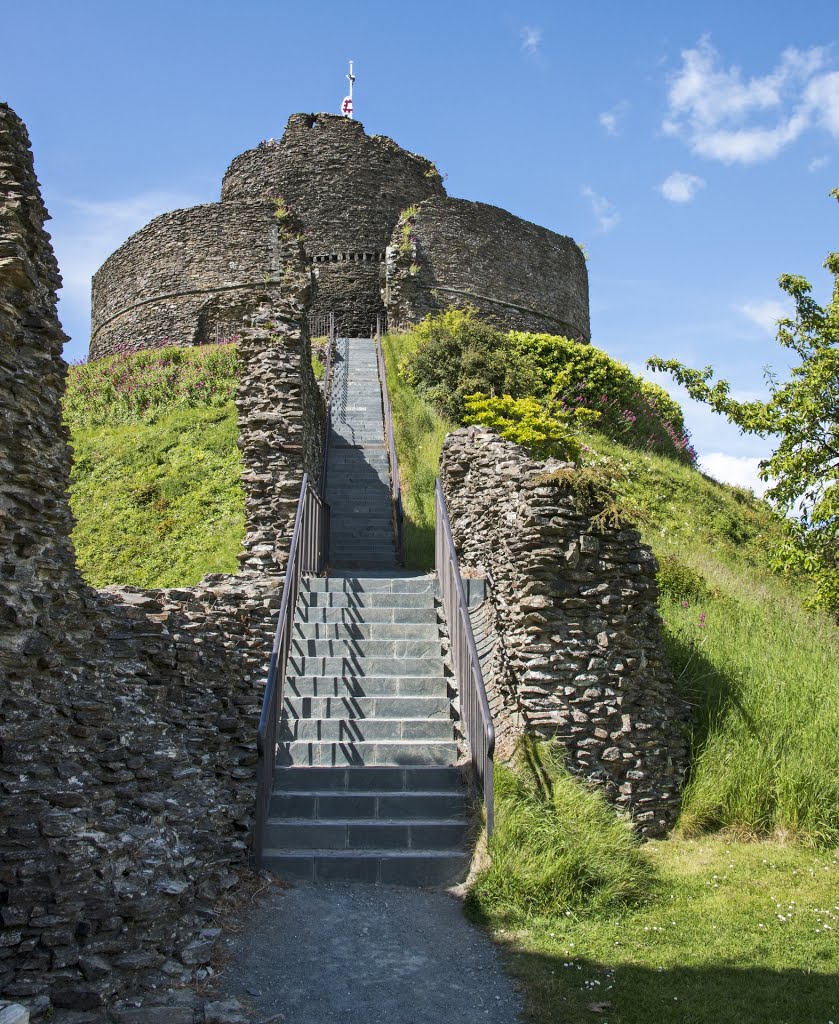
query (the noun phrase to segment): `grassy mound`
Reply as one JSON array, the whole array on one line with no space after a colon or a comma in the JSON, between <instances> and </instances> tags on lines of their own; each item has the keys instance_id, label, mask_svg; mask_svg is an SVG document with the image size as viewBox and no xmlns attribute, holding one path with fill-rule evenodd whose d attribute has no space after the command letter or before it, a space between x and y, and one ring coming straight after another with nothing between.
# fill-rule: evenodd
<instances>
[{"instance_id":1,"label":"grassy mound","mask_svg":"<svg viewBox=\"0 0 839 1024\"><path fill-rule=\"evenodd\" d=\"M209 572L235 572L244 531L244 495L240 484L241 462L237 445L238 429L234 402L238 370L235 349L230 345L183 349L170 348L114 357L70 368L64 408L74 453L69 501L77 523L72 536L82 574L91 585L128 584L146 587L193 585Z\"/></svg>"}]
</instances>

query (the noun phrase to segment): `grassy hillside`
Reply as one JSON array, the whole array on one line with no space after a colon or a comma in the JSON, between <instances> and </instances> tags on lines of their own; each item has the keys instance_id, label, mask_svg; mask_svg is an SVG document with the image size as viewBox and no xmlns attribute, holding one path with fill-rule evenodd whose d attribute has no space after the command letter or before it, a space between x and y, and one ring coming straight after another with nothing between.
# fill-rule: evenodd
<instances>
[{"instance_id":1,"label":"grassy hillside","mask_svg":"<svg viewBox=\"0 0 839 1024\"><path fill-rule=\"evenodd\" d=\"M660 559L665 641L678 686L694 708L690 773L678 828L669 839L639 846L601 799L565 773L557 756L543 753L538 786L531 779L534 749L525 751L518 765L497 770L497 823L490 867L480 875L468 898L469 911L504 948L510 969L522 981L529 1019L541 1022L607 1020L613 1024L830 1021L836 1019L839 964L839 861L832 849L839 841L839 641L834 623L803 608L803 581L780 579L769 572L769 549L779 530L766 505L742 489L721 485L699 473L686 459L655 454L590 429L582 431L583 459L608 473L620 504ZM384 339L412 564L429 568L433 554L433 509L430 491L448 421L406 380L405 362L418 343L415 335ZM545 796L546 771L554 780Z\"/></svg>"},{"instance_id":2,"label":"grassy hillside","mask_svg":"<svg viewBox=\"0 0 839 1024\"><path fill-rule=\"evenodd\" d=\"M244 531L244 495L240 484L241 462L236 444L238 433L234 397L238 368L234 346L208 346L192 349L165 348L71 367L64 409L74 453L69 497L76 522L73 537L82 574L91 585L128 584L145 587L193 585L209 572L235 572Z\"/></svg>"}]
</instances>

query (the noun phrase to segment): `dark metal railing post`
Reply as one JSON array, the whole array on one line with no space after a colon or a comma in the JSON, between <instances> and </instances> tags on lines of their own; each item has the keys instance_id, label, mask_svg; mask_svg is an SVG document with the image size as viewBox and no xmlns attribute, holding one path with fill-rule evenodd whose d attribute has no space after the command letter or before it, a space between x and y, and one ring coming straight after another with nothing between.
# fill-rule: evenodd
<instances>
[{"instance_id":1,"label":"dark metal railing post","mask_svg":"<svg viewBox=\"0 0 839 1024\"><path fill-rule=\"evenodd\" d=\"M257 868L261 867L263 855L265 830L270 802L287 668L293 634L293 624L302 577L323 571L322 546L318 541L325 507L320 497L310 484L308 474L304 474L290 544L280 608L268 672L257 734L256 807L253 843L253 858Z\"/></svg>"},{"instance_id":2,"label":"dark metal railing post","mask_svg":"<svg viewBox=\"0 0 839 1024\"><path fill-rule=\"evenodd\" d=\"M391 488L391 498L394 532L396 544L396 557L399 564L403 563L403 532L404 516L392 413L388 389L386 367L381 340L381 317L377 317L375 337L375 345L381 385L385 432L390 466Z\"/></svg>"},{"instance_id":3,"label":"dark metal railing post","mask_svg":"<svg viewBox=\"0 0 839 1024\"><path fill-rule=\"evenodd\" d=\"M436 520L435 531L435 557L445 617L449 629L451 658L459 693L461 715L464 721L475 777L482 794L486 812L487 835L491 837L494 826L493 762L495 743L495 732L470 618L467 602L441 484L438 478L435 489Z\"/></svg>"}]
</instances>

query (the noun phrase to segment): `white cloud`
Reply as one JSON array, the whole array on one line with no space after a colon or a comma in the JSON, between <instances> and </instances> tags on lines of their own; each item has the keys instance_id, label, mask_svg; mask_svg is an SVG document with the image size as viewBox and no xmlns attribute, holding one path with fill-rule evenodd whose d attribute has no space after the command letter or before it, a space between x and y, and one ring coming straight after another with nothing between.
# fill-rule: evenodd
<instances>
[{"instance_id":1,"label":"white cloud","mask_svg":"<svg viewBox=\"0 0 839 1024\"><path fill-rule=\"evenodd\" d=\"M618 125L626 110L628 105L624 100L610 110L602 112L598 115L598 120L601 125L609 135L618 135Z\"/></svg>"},{"instance_id":2,"label":"white cloud","mask_svg":"<svg viewBox=\"0 0 839 1024\"><path fill-rule=\"evenodd\" d=\"M672 202L685 203L692 201L699 189L703 188L706 183L701 177L683 172L675 171L657 187L664 198Z\"/></svg>"},{"instance_id":3,"label":"white cloud","mask_svg":"<svg viewBox=\"0 0 839 1024\"><path fill-rule=\"evenodd\" d=\"M586 185L581 190L582 196L590 201L593 212L598 222L600 230L605 233L613 229L621 221L621 216L611 202L605 197L595 192L590 186Z\"/></svg>"},{"instance_id":4,"label":"white cloud","mask_svg":"<svg viewBox=\"0 0 839 1024\"><path fill-rule=\"evenodd\" d=\"M777 321L792 316L792 311L789 305L779 300L761 300L753 302L748 302L735 307L738 311L767 333L774 336L777 331Z\"/></svg>"},{"instance_id":5,"label":"white cloud","mask_svg":"<svg viewBox=\"0 0 839 1024\"><path fill-rule=\"evenodd\" d=\"M812 158L808 164L808 171L814 173L828 165L830 158L825 155Z\"/></svg>"},{"instance_id":6,"label":"white cloud","mask_svg":"<svg viewBox=\"0 0 839 1024\"><path fill-rule=\"evenodd\" d=\"M86 352L89 339L90 293L92 275L112 252L156 215L201 201L194 196L162 191L151 191L122 199L96 200L58 196L50 197L50 211L53 218L49 226L63 281L60 297L60 316L65 329L74 341L68 349L72 358L78 358Z\"/></svg>"},{"instance_id":7,"label":"white cloud","mask_svg":"<svg viewBox=\"0 0 839 1024\"><path fill-rule=\"evenodd\" d=\"M823 72L827 51L819 46L803 51L791 48L784 51L777 66L767 75L745 79L740 67L722 67L719 54L706 36L695 47L682 52L682 68L670 78L668 94L669 109L662 125L664 133L684 139L695 154L727 163L751 163L771 159L816 123L835 136L839 136L839 72Z\"/></svg>"},{"instance_id":8,"label":"white cloud","mask_svg":"<svg viewBox=\"0 0 839 1024\"><path fill-rule=\"evenodd\" d=\"M699 468L708 475L721 482L748 488L754 491L756 495L762 496L770 485L771 481L761 481L758 475L758 469L761 459L744 456L736 456L720 452L712 452L700 457Z\"/></svg>"},{"instance_id":9,"label":"white cloud","mask_svg":"<svg viewBox=\"0 0 839 1024\"><path fill-rule=\"evenodd\" d=\"M814 111L819 124L834 137L839 137L839 72L832 72L813 79L806 88L805 100Z\"/></svg>"},{"instance_id":10,"label":"white cloud","mask_svg":"<svg viewBox=\"0 0 839 1024\"><path fill-rule=\"evenodd\" d=\"M521 48L527 56L535 58L539 56L542 41L543 33L541 28L533 26L523 26L520 33L521 37Z\"/></svg>"}]
</instances>

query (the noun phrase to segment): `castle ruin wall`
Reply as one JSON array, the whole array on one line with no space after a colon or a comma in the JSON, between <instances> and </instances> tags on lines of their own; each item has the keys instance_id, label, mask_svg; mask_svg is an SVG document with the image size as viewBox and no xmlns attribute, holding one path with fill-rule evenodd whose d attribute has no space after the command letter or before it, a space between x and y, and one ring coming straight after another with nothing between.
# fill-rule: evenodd
<instances>
[{"instance_id":1,"label":"castle ruin wall","mask_svg":"<svg viewBox=\"0 0 839 1024\"><path fill-rule=\"evenodd\" d=\"M629 813L642 835L660 835L675 823L688 754L684 729L688 707L677 693L665 657L657 607L656 560L635 529L606 527L597 521L598 507L583 508L574 490L572 464L535 462L518 446L479 426L450 433L444 442L440 474L461 566L487 577L497 641L487 653L488 694L502 754L509 754L522 731L556 741L566 749L568 769L581 777L596 782L613 804Z\"/></svg>"},{"instance_id":2,"label":"castle ruin wall","mask_svg":"<svg viewBox=\"0 0 839 1024\"><path fill-rule=\"evenodd\" d=\"M584 254L572 239L555 233L494 206L450 197L434 197L421 202L415 215L399 220L387 251L384 300L391 323L412 323L451 306L474 306L482 317L502 328L557 334L584 341L590 341L588 278Z\"/></svg>"},{"instance_id":3,"label":"castle ruin wall","mask_svg":"<svg viewBox=\"0 0 839 1024\"><path fill-rule=\"evenodd\" d=\"M270 295L282 300L281 276L283 271L278 226L272 202L264 201L207 204L160 215L131 237L105 261L93 278L90 358L95 359L115 351L132 351L168 343L186 346L214 342L219 332L225 337Z\"/></svg>"},{"instance_id":4,"label":"castle ruin wall","mask_svg":"<svg viewBox=\"0 0 839 1024\"><path fill-rule=\"evenodd\" d=\"M249 537L239 575L209 575L196 587L145 591L127 587L96 591L81 582L72 552L67 484L70 459L59 405L67 371L60 352L64 337L56 315L57 268L43 225L45 218L24 125L6 104L0 104L0 403L4 425L0 444L0 996L53 1010L52 1019L136 1020L136 1001L155 1006L209 963L219 931L214 925L216 901L239 885L246 869L255 792L255 734L282 590L282 573L293 505L304 471L318 475L324 412L302 320L306 279L295 238L280 238L288 298L242 333L243 380L238 399ZM182 1020L193 1010L182 1001L151 1019ZM281 540L267 536L265 524L272 517Z\"/></svg>"}]
</instances>

